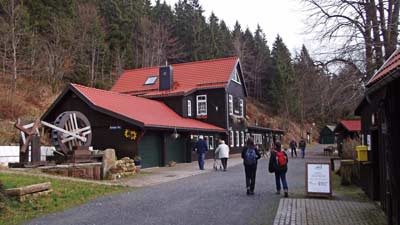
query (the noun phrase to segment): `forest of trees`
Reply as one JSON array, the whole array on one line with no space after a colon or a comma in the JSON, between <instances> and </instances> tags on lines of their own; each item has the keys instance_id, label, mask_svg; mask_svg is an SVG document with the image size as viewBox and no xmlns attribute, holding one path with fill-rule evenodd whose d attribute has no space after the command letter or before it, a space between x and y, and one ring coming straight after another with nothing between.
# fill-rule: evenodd
<instances>
[{"instance_id":1,"label":"forest of trees","mask_svg":"<svg viewBox=\"0 0 400 225\"><path fill-rule=\"evenodd\" d=\"M0 0L0 73L10 85L10 96L16 91L18 78L32 79L50 84L56 90L68 81L105 89L109 88L124 70L128 69L177 63L233 56L238 56L241 61L250 97L267 105L272 113L298 121L322 121L331 122L343 116L351 114L362 93L360 80L365 74L350 63L336 69L334 73L328 71L323 63L315 62L304 45L299 52L291 53L280 36L267 42L265 34L259 25L254 32L241 26L238 20L232 30L213 13L206 19L201 3L197 0L181 0L172 6L158 0L153 4L148 0L4 0Z\"/></svg>"}]
</instances>

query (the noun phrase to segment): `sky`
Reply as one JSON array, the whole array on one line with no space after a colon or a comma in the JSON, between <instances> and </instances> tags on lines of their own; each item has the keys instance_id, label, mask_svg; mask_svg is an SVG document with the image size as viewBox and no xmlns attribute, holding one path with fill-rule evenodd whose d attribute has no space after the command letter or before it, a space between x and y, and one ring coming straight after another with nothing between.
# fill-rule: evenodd
<instances>
[{"instance_id":1,"label":"sky","mask_svg":"<svg viewBox=\"0 0 400 225\"><path fill-rule=\"evenodd\" d=\"M299 0L199 0L200 4L205 11L204 15L208 18L212 11L220 20L224 20L228 27L232 30L237 19L244 31L248 27L254 33L258 23L266 35L268 44L270 49L278 33L282 37L284 42L292 53L299 50L304 43L307 48L313 49L310 45L312 42L312 36L305 34L305 27L304 22L306 19L306 15ZM166 0L165 1L172 6L179 0Z\"/></svg>"}]
</instances>

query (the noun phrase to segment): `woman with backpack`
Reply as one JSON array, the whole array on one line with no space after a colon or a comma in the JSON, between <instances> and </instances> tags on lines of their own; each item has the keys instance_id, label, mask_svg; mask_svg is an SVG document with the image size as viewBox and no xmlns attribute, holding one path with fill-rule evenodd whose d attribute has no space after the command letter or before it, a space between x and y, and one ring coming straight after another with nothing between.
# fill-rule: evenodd
<instances>
[{"instance_id":1,"label":"woman with backpack","mask_svg":"<svg viewBox=\"0 0 400 225\"><path fill-rule=\"evenodd\" d=\"M261 156L254 144L254 141L250 138L249 138L246 143L246 148L245 146L243 150L241 156L243 160L245 170L246 182L246 194L249 195L254 195L255 182L256 176L257 164L257 160L261 158Z\"/></svg>"},{"instance_id":2,"label":"woman with backpack","mask_svg":"<svg viewBox=\"0 0 400 225\"><path fill-rule=\"evenodd\" d=\"M286 179L286 173L288 168L287 166L288 162L288 158L286 153L281 149L281 144L278 140L276 143L275 141L275 149L271 154L270 160L269 163L269 172L274 173L275 173L275 175L277 194L280 194L281 188L281 181L283 188L285 197L288 197L288 187Z\"/></svg>"}]
</instances>

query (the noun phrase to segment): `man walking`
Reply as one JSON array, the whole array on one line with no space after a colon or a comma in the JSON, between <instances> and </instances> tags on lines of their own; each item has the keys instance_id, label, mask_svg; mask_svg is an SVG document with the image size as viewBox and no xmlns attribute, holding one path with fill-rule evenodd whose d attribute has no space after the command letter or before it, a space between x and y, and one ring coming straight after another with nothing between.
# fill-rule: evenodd
<instances>
[{"instance_id":1,"label":"man walking","mask_svg":"<svg viewBox=\"0 0 400 225\"><path fill-rule=\"evenodd\" d=\"M218 155L218 157L221 161L223 167L225 172L227 169L227 161L229 157L229 149L228 145L225 144L224 140L220 139L219 141L219 145L216 150L215 153L215 155Z\"/></svg>"},{"instance_id":2,"label":"man walking","mask_svg":"<svg viewBox=\"0 0 400 225\"><path fill-rule=\"evenodd\" d=\"M199 137L199 139L195 144L193 150L194 151L196 152L198 156L198 160L199 168L200 170L204 170L204 165L205 155L208 150L208 148L207 144L204 140L204 138L201 134Z\"/></svg>"},{"instance_id":3,"label":"man walking","mask_svg":"<svg viewBox=\"0 0 400 225\"><path fill-rule=\"evenodd\" d=\"M290 145L291 151L291 156L293 159L293 155L294 153L297 158L297 153L296 149L297 147L297 143L293 138L292 140L289 145Z\"/></svg>"},{"instance_id":4,"label":"man walking","mask_svg":"<svg viewBox=\"0 0 400 225\"><path fill-rule=\"evenodd\" d=\"M246 194L249 195L254 195L255 182L256 178L257 162L257 160L261 158L261 156L258 150L254 144L254 143L253 139L249 138L247 141L247 143L246 147L244 147L241 155L245 169L246 185Z\"/></svg>"},{"instance_id":5,"label":"man walking","mask_svg":"<svg viewBox=\"0 0 400 225\"><path fill-rule=\"evenodd\" d=\"M299 146L301 150L302 158L304 158L305 157L305 153L306 143L304 139L305 138L301 138L300 143L299 141Z\"/></svg>"}]
</instances>

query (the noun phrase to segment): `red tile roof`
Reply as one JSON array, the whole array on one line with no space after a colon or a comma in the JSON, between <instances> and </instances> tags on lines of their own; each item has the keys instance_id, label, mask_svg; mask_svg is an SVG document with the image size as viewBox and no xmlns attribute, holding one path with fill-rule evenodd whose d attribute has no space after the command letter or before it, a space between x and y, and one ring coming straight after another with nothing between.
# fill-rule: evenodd
<instances>
[{"instance_id":1,"label":"red tile roof","mask_svg":"<svg viewBox=\"0 0 400 225\"><path fill-rule=\"evenodd\" d=\"M396 69L400 66L400 49L397 49L381 67L368 82L367 85L367 87L369 87L388 76L390 74Z\"/></svg>"},{"instance_id":2,"label":"red tile roof","mask_svg":"<svg viewBox=\"0 0 400 225\"><path fill-rule=\"evenodd\" d=\"M76 84L71 84L73 88L81 94L96 107L100 108L130 119L143 123L145 127L152 127L169 128L198 130L223 132L225 130L219 127L193 119L183 118L164 104L160 102L130 95L117 93L112 91L107 91L88 87Z\"/></svg>"},{"instance_id":3,"label":"red tile roof","mask_svg":"<svg viewBox=\"0 0 400 225\"><path fill-rule=\"evenodd\" d=\"M182 95L190 91L201 89L216 88L225 87L229 80L229 77L234 69L234 67L238 60L237 56L228 58L217 59L193 62L178 64L172 64L174 85L173 89L165 91L159 91L159 79L157 79L155 83L151 85L146 85L144 84L148 77L153 76L158 76L159 72L159 67L153 67L130 70L126 70L112 88L111 90L117 92L135 95L153 96L174 95Z\"/></svg>"},{"instance_id":4,"label":"red tile roof","mask_svg":"<svg viewBox=\"0 0 400 225\"><path fill-rule=\"evenodd\" d=\"M357 131L361 131L361 121L359 120L343 120L339 122L344 126L342 127L344 127L349 131L355 132Z\"/></svg>"}]
</instances>

